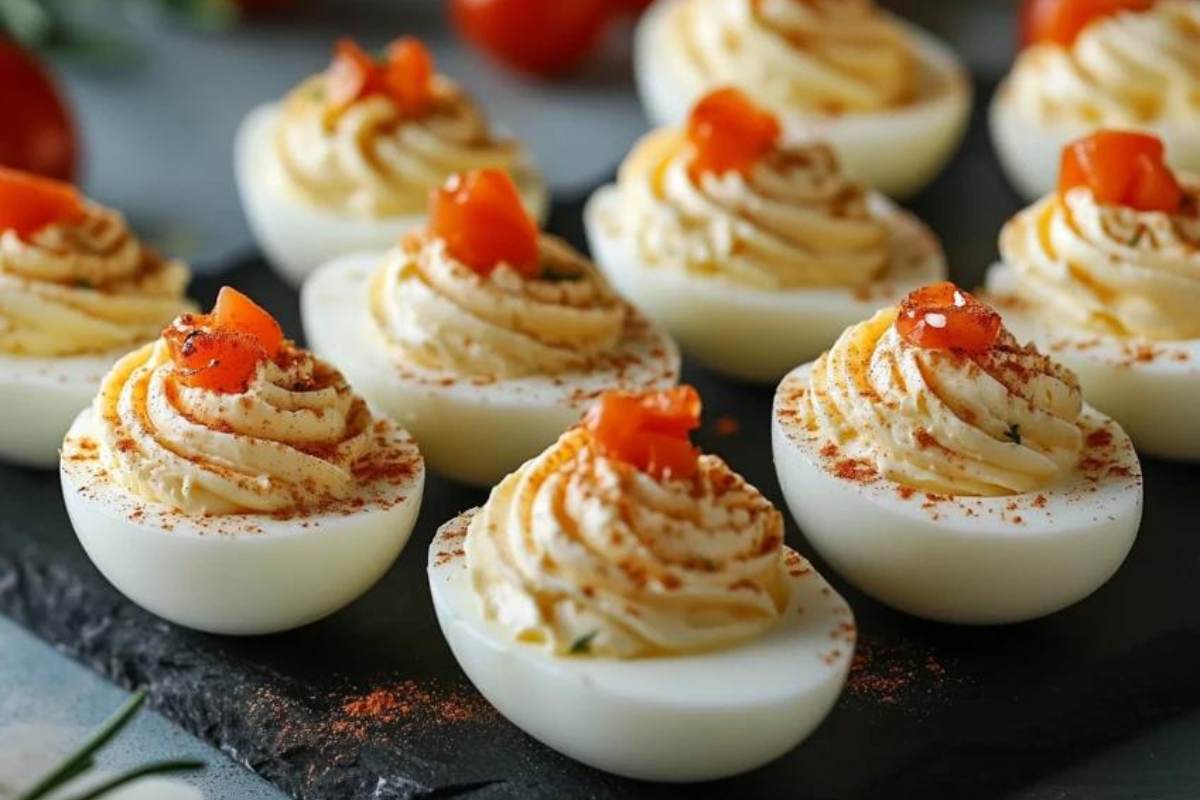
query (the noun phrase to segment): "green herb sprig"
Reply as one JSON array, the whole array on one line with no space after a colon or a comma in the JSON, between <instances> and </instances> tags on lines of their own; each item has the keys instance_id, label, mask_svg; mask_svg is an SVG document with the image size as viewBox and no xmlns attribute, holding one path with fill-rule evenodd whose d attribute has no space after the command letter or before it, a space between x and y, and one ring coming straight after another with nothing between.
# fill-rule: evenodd
<instances>
[{"instance_id":1,"label":"green herb sprig","mask_svg":"<svg viewBox=\"0 0 1200 800\"><path fill-rule=\"evenodd\" d=\"M1011 424L1007 431L1005 431L1004 435L1006 439L1015 444L1020 445L1022 442L1022 437L1020 431L1020 426L1017 424Z\"/></svg>"},{"instance_id":2,"label":"green herb sprig","mask_svg":"<svg viewBox=\"0 0 1200 800\"><path fill-rule=\"evenodd\" d=\"M146 697L144 692L140 691L134 695L93 733L72 753L17 797L16 800L41 800L70 781L91 770L95 765L94 757L131 722L143 705ZM161 760L133 768L67 800L95 800L131 782L147 776L202 770L207 765L202 761L192 759Z\"/></svg>"},{"instance_id":3,"label":"green herb sprig","mask_svg":"<svg viewBox=\"0 0 1200 800\"><path fill-rule=\"evenodd\" d=\"M592 631L577 638L571 645L568 652L572 655L582 655L590 653L592 643L599 631Z\"/></svg>"}]
</instances>

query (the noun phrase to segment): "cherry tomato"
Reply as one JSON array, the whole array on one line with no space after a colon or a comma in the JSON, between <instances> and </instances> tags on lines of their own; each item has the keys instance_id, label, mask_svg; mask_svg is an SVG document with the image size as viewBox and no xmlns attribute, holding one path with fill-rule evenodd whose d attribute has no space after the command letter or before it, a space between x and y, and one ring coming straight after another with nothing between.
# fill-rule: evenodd
<instances>
[{"instance_id":1,"label":"cherry tomato","mask_svg":"<svg viewBox=\"0 0 1200 800\"><path fill-rule=\"evenodd\" d=\"M1152 135L1130 132L1103 130L1069 144L1064 148L1059 180L1059 192L1064 193L1078 186L1089 186L1099 203L1125 206L1143 211L1177 212L1182 202L1183 193L1173 173L1164 161L1165 149L1163 143Z\"/></svg>"},{"instance_id":2,"label":"cherry tomato","mask_svg":"<svg viewBox=\"0 0 1200 800\"><path fill-rule=\"evenodd\" d=\"M501 63L531 75L550 77L568 72L580 65L595 49L617 7L612 0L450 0L451 19L462 36Z\"/></svg>"},{"instance_id":3,"label":"cherry tomato","mask_svg":"<svg viewBox=\"0 0 1200 800\"><path fill-rule=\"evenodd\" d=\"M1041 42L1056 43L1063 46L1070 46L1084 29L1095 20L1125 11L1144 11L1154 5L1155 0L1023 0L1019 20L1019 32L1022 47Z\"/></svg>"},{"instance_id":4,"label":"cherry tomato","mask_svg":"<svg viewBox=\"0 0 1200 800\"><path fill-rule=\"evenodd\" d=\"M431 233L446 242L447 251L455 258L480 274L487 275L501 263L506 263L527 278L536 278L540 273L537 227L522 205L519 193L506 172L492 168L453 176L445 185L434 193L429 226Z\"/></svg>"},{"instance_id":5,"label":"cherry tomato","mask_svg":"<svg viewBox=\"0 0 1200 800\"><path fill-rule=\"evenodd\" d=\"M999 338L1002 322L999 314L967 292L948 281L926 286L913 291L902 300L895 325L902 338L914 346L926 349L952 349L972 353L984 353L991 349Z\"/></svg>"},{"instance_id":6,"label":"cherry tomato","mask_svg":"<svg viewBox=\"0 0 1200 800\"><path fill-rule=\"evenodd\" d=\"M0 164L62 180L75 180L78 166L78 141L76 129L64 98L51 78L31 54L10 40L0 37L0 110Z\"/></svg>"}]
</instances>

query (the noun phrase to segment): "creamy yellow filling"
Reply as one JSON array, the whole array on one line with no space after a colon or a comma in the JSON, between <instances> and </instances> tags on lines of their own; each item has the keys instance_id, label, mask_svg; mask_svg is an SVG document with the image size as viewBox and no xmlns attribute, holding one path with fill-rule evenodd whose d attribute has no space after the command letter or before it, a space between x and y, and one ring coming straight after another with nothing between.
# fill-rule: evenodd
<instances>
[{"instance_id":1,"label":"creamy yellow filling","mask_svg":"<svg viewBox=\"0 0 1200 800\"><path fill-rule=\"evenodd\" d=\"M845 331L830 350L814 364L800 410L810 432L830 444L831 465L849 474L876 474L906 486L949 495L1008 495L1045 489L1074 471L1084 443L1077 420L1082 408L1082 395L1075 375L1028 346L1022 348L1006 330L992 351L975 357L948 350L925 349L908 344L895 329L896 310L888 309Z\"/></svg>"},{"instance_id":2,"label":"creamy yellow filling","mask_svg":"<svg viewBox=\"0 0 1200 800\"><path fill-rule=\"evenodd\" d=\"M117 363L103 381L93 407L101 448L101 459L109 478L139 498L165 504L187 514L280 513L312 507L349 496L357 486L352 467L372 446L370 411L334 369L288 343L278 359L261 363L248 388L242 393L228 394L182 385L163 339L132 352Z\"/></svg>"},{"instance_id":3,"label":"creamy yellow filling","mask_svg":"<svg viewBox=\"0 0 1200 800\"><path fill-rule=\"evenodd\" d=\"M718 277L747 286L770 289L866 285L885 276L892 258L889 228L869 206L867 190L843 174L832 150L824 145L784 146L772 152L744 175L738 172L689 174L693 150L682 133L668 129L650 134L637 145L618 172L619 199L605 224L629 239L642 265L681 269L696 275Z\"/></svg>"},{"instance_id":4,"label":"creamy yellow filling","mask_svg":"<svg viewBox=\"0 0 1200 800\"><path fill-rule=\"evenodd\" d=\"M515 638L559 654L634 657L693 652L728 646L761 634L777 620L788 599L780 514L764 497L714 456L701 456L699 473L693 481L660 481L598 454L588 433L576 428L499 484L469 526L465 547L472 583L486 617L503 627Z\"/></svg>"},{"instance_id":5,"label":"creamy yellow filling","mask_svg":"<svg viewBox=\"0 0 1200 800\"><path fill-rule=\"evenodd\" d=\"M918 67L904 32L869 0L684 0L670 14L664 46L677 69L700 78L707 86L733 84L775 109L832 114L879 111L903 105L914 99L918 90Z\"/></svg>"},{"instance_id":6,"label":"creamy yellow filling","mask_svg":"<svg viewBox=\"0 0 1200 800\"><path fill-rule=\"evenodd\" d=\"M96 205L88 205L80 222L51 224L25 238L10 230L0 231L0 353L24 356L67 356L105 352L153 339L170 320L190 307L183 294L190 276L182 262L163 259L139 242L119 213Z\"/></svg>"},{"instance_id":7,"label":"creamy yellow filling","mask_svg":"<svg viewBox=\"0 0 1200 800\"><path fill-rule=\"evenodd\" d=\"M331 113L325 92L325 77L321 74L302 83L286 97L275 141L275 153L291 186L306 201L348 216L374 218L425 212L430 192L454 173L487 168L505 169L521 184L532 178L527 154L514 140L498 137L490 129L479 107L449 80L435 77L432 110L419 117L405 117L390 99L379 95L362 98L338 113Z\"/></svg>"},{"instance_id":8,"label":"creamy yellow filling","mask_svg":"<svg viewBox=\"0 0 1200 800\"><path fill-rule=\"evenodd\" d=\"M450 256L442 240L429 237L411 238L390 252L370 283L370 307L377 327L386 342L397 349L405 363L456 374L505 378L534 374L552 375L586 368L619 346L624 332L627 309L591 264L560 241L544 235L540 243L543 277L529 280L504 263L484 277Z\"/></svg>"},{"instance_id":9,"label":"creamy yellow filling","mask_svg":"<svg viewBox=\"0 0 1200 800\"><path fill-rule=\"evenodd\" d=\"M1069 48L1053 43L1031 46L1020 55L1008 80L1009 97L1025 116L1050 123L1062 121L1095 125L1135 125L1166 121L1195 124L1200 117L1200 3L1195 0L1162 0L1145 12L1126 12L1089 24Z\"/></svg>"},{"instance_id":10,"label":"creamy yellow filling","mask_svg":"<svg viewBox=\"0 0 1200 800\"><path fill-rule=\"evenodd\" d=\"M1184 177L1187 194L1180 213L1143 212L1125 207L1100 204L1086 186L1073 189L1064 196L1051 194L1012 219L1000 233L1001 253L1015 275L1019 295L1030 302L1050 324L1126 337L1138 337L1154 340L1200 339L1200 203L1200 183L1196 178Z\"/></svg>"}]
</instances>

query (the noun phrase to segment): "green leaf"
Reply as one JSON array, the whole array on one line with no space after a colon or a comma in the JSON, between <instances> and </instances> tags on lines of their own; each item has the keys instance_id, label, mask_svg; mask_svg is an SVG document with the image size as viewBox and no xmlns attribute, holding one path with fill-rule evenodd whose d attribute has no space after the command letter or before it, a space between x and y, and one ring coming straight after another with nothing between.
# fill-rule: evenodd
<instances>
[{"instance_id":1,"label":"green leaf","mask_svg":"<svg viewBox=\"0 0 1200 800\"><path fill-rule=\"evenodd\" d=\"M68 781L91 768L94 754L100 750L130 722L145 701L145 692L138 691L81 745L63 761L44 776L29 789L18 796L16 800L38 800Z\"/></svg>"},{"instance_id":2,"label":"green leaf","mask_svg":"<svg viewBox=\"0 0 1200 800\"><path fill-rule=\"evenodd\" d=\"M16 40L30 47L38 47L50 39L54 32L56 25L55 17L42 4L33 0L0 0L0 27Z\"/></svg>"},{"instance_id":3,"label":"green leaf","mask_svg":"<svg viewBox=\"0 0 1200 800\"><path fill-rule=\"evenodd\" d=\"M156 762L137 767L119 775L82 794L72 797L67 800L95 800L118 788L141 778L156 775L195 771L204 769L206 765L203 761L188 759Z\"/></svg>"}]
</instances>

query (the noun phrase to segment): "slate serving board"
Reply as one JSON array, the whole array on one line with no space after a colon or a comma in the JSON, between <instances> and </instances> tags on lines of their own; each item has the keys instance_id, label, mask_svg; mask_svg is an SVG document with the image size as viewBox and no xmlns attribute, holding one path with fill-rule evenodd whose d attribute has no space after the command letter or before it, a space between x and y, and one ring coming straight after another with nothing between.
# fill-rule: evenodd
<instances>
[{"instance_id":1,"label":"slate serving board","mask_svg":"<svg viewBox=\"0 0 1200 800\"><path fill-rule=\"evenodd\" d=\"M602 774L557 755L499 718L465 681L436 627L424 572L427 546L438 524L486 497L430 475L418 528L395 568L363 599L323 621L287 634L247 639L207 636L168 625L123 599L90 565L69 528L55 474L0 467L0 610L121 685L148 687L154 707L298 798L332 800L347 798L739 797L998 797L1086 755L1200 706L1200 611L1194 577L1200 557L1195 495L1200 466L1145 461L1146 511L1141 534L1126 564L1111 582L1081 604L1043 620L1000 628L963 628L922 622L888 610L848 587L816 560L854 607L860 630L860 655L844 697L821 728L801 747L767 767L734 779L696 787L641 784ZM941 234L957 281L976 286L994 254L997 228L1021 205L1001 177L984 134L982 111L989 87L983 87L967 145L944 176L910 205ZM770 457L769 420L772 390L728 383L694 367L684 371L705 397L706 426L698 438L704 448L720 454L783 507ZM300 331L296 296L254 258L224 276L275 311L289 333ZM549 227L581 246L580 198L560 199ZM1154 797L1198 797L1200 788L1167 784ZM200 302L211 302L219 282L204 278L193 287ZM811 555L799 531L789 525L788 543Z\"/></svg>"}]
</instances>

